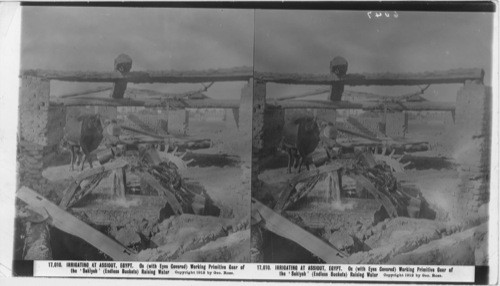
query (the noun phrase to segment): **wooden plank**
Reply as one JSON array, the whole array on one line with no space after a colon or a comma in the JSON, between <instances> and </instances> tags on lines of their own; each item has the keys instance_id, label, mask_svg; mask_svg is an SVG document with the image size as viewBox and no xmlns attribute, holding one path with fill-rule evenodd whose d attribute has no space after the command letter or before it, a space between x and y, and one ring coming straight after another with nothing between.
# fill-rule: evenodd
<instances>
[{"instance_id":1,"label":"wooden plank","mask_svg":"<svg viewBox=\"0 0 500 286\"><path fill-rule=\"evenodd\" d=\"M26 187L21 187L16 194L19 199L36 209L45 209L50 216L49 223L55 227L61 230L84 240L115 260L118 261L132 261L136 260L136 256L133 252L122 245L86 224L67 212L63 210L36 192Z\"/></svg>"},{"instance_id":2,"label":"wooden plank","mask_svg":"<svg viewBox=\"0 0 500 286\"><path fill-rule=\"evenodd\" d=\"M284 207L288 200L293 190L295 190L295 186L288 185L287 187L282 190L278 199L274 207L274 210L278 212L282 212L284 209Z\"/></svg>"},{"instance_id":3,"label":"wooden plank","mask_svg":"<svg viewBox=\"0 0 500 286\"><path fill-rule=\"evenodd\" d=\"M136 174L146 182L146 183L159 192L159 195L163 194L166 197L169 204L172 208L174 212L178 214L182 214L183 212L182 207L176 198L175 195L161 185L153 176L148 173L144 172L140 172Z\"/></svg>"},{"instance_id":4,"label":"wooden plank","mask_svg":"<svg viewBox=\"0 0 500 286\"><path fill-rule=\"evenodd\" d=\"M181 100L159 99L152 98L150 99L139 99L123 98L121 99L107 98L87 97L79 96L81 97L61 98L51 98L51 104L69 106L133 106L156 107L165 107L170 104L183 106L181 108L239 108L239 100L227 99L228 100L205 99Z\"/></svg>"},{"instance_id":5,"label":"wooden plank","mask_svg":"<svg viewBox=\"0 0 500 286\"><path fill-rule=\"evenodd\" d=\"M133 71L123 75L119 71L111 72L85 71L62 71L35 69L25 70L21 71L21 76L33 76L42 78L48 80L71 81L76 82L114 82L118 80L123 80L134 83L198 83L224 81L246 81L254 76L252 67L233 67L235 68L216 69L193 71L179 71L171 70L149 71Z\"/></svg>"},{"instance_id":6,"label":"wooden plank","mask_svg":"<svg viewBox=\"0 0 500 286\"><path fill-rule=\"evenodd\" d=\"M59 204L59 208L60 206L62 209L66 209L70 202L76 192L77 188L78 188L80 183L75 181L72 181L64 191L63 193L63 197Z\"/></svg>"},{"instance_id":7,"label":"wooden plank","mask_svg":"<svg viewBox=\"0 0 500 286\"><path fill-rule=\"evenodd\" d=\"M327 263L346 263L347 255L336 249L336 248L296 225L258 201L252 198L252 209L256 209L264 220L263 227L278 235L293 241L306 249L323 260Z\"/></svg>"},{"instance_id":8,"label":"wooden plank","mask_svg":"<svg viewBox=\"0 0 500 286\"><path fill-rule=\"evenodd\" d=\"M321 175L329 172L338 170L344 167L343 163L337 161L320 167L314 170L307 171L300 173L290 181L290 184L294 185L301 181L308 179L314 176Z\"/></svg>"},{"instance_id":9,"label":"wooden plank","mask_svg":"<svg viewBox=\"0 0 500 286\"><path fill-rule=\"evenodd\" d=\"M277 202L274 208L275 211L280 211L284 210L290 196L290 195L295 188L296 184L300 182L329 172L338 170L344 166L340 162L335 162L316 169L302 172L298 174L288 174L284 176L275 177L272 182L266 180L266 183L271 184L278 184L288 181L287 187L282 190L279 197Z\"/></svg>"},{"instance_id":10,"label":"wooden plank","mask_svg":"<svg viewBox=\"0 0 500 286\"><path fill-rule=\"evenodd\" d=\"M435 101L415 102L409 102L395 103L391 102L387 103L371 102L357 102L344 101L332 102L324 100L292 100L276 101L268 100L267 104L274 107L280 107L284 109L299 109L306 108L329 109L339 110L346 109L377 110L384 110L384 107L389 110L400 111L423 111L427 110L440 111L455 111L455 102L439 102Z\"/></svg>"},{"instance_id":11,"label":"wooden plank","mask_svg":"<svg viewBox=\"0 0 500 286\"><path fill-rule=\"evenodd\" d=\"M71 207L76 204L95 189L103 178L108 174L104 172L103 172L96 175L92 178L91 178L89 183L79 192L74 196L74 200L70 201L67 208Z\"/></svg>"},{"instance_id":12,"label":"wooden plank","mask_svg":"<svg viewBox=\"0 0 500 286\"><path fill-rule=\"evenodd\" d=\"M363 187L374 196L374 198L380 202L384 207L389 215L389 216L393 218L399 216L395 207L387 196L375 188L371 182L365 177L361 175L357 175L351 174L350 177L351 177L359 184Z\"/></svg>"},{"instance_id":13,"label":"wooden plank","mask_svg":"<svg viewBox=\"0 0 500 286\"><path fill-rule=\"evenodd\" d=\"M468 80L482 81L484 76L484 69L474 68L476 69L456 69L443 71L439 71L416 73L389 73L355 74L347 74L341 79L333 74L310 74L288 73L255 72L254 79L259 81L280 83L285 84L315 85L330 85L335 82L343 81L345 85L355 86L364 85L413 85L436 84L440 84L463 83Z\"/></svg>"},{"instance_id":14,"label":"wooden plank","mask_svg":"<svg viewBox=\"0 0 500 286\"><path fill-rule=\"evenodd\" d=\"M318 175L308 180L302 188L297 189L296 188L297 192L293 193L283 206L282 211L287 209L307 195L308 193L312 191L320 179L322 175Z\"/></svg>"},{"instance_id":15,"label":"wooden plank","mask_svg":"<svg viewBox=\"0 0 500 286\"><path fill-rule=\"evenodd\" d=\"M128 165L128 162L122 159L117 159L113 161L105 164L104 165L85 170L81 172L74 178L77 183L79 183L83 180L91 176L92 176L108 171L119 168L122 168Z\"/></svg>"}]
</instances>

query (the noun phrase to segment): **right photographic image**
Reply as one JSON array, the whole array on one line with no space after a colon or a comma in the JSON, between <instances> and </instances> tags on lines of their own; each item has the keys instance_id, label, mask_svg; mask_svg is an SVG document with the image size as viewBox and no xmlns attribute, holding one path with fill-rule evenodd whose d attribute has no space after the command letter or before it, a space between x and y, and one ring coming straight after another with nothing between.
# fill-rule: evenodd
<instances>
[{"instance_id":1,"label":"right photographic image","mask_svg":"<svg viewBox=\"0 0 500 286\"><path fill-rule=\"evenodd\" d=\"M491 99L492 95L493 13L468 12L264 10L255 10L255 22L253 97L251 262L277 263L376 264L399 265L489 265L488 248L490 196Z\"/></svg>"}]
</instances>

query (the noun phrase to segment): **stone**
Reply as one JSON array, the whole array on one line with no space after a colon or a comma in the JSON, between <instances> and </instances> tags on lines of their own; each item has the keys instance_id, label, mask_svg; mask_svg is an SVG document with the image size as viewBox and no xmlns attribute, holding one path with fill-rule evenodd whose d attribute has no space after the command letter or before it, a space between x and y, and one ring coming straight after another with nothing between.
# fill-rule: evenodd
<instances>
[{"instance_id":1,"label":"stone","mask_svg":"<svg viewBox=\"0 0 500 286\"><path fill-rule=\"evenodd\" d=\"M329 240L328 238L329 243L339 250L349 253L353 253L355 246L355 241L353 237L349 234L344 231L338 230L340 231L336 231L330 235Z\"/></svg>"},{"instance_id":2,"label":"stone","mask_svg":"<svg viewBox=\"0 0 500 286\"><path fill-rule=\"evenodd\" d=\"M115 235L115 239L124 245L128 247L130 247L141 242L141 238L135 229L134 229L130 227L126 226L117 231Z\"/></svg>"}]
</instances>

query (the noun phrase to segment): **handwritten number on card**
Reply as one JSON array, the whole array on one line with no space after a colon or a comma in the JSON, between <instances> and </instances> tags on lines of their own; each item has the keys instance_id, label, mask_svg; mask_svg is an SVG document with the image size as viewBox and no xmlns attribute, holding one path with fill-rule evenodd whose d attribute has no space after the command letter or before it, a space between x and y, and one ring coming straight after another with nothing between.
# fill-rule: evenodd
<instances>
[{"instance_id":1,"label":"handwritten number on card","mask_svg":"<svg viewBox=\"0 0 500 286\"><path fill-rule=\"evenodd\" d=\"M392 14L389 12L375 12L371 11L367 12L368 19L372 19L372 17L379 18L385 16L385 18L392 18L390 17L398 18L399 16L397 12L395 10Z\"/></svg>"}]
</instances>

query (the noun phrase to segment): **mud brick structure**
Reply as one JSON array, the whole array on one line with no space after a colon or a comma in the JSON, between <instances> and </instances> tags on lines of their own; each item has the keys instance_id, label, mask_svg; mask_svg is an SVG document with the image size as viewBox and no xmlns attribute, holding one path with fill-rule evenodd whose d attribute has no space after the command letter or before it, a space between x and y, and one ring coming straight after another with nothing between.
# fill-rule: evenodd
<instances>
[{"instance_id":1,"label":"mud brick structure","mask_svg":"<svg viewBox=\"0 0 500 286\"><path fill-rule=\"evenodd\" d=\"M249 80L247 84L243 87L241 91L241 95L239 113L239 128L242 130L251 130L252 118L252 114L253 92L253 80Z\"/></svg>"},{"instance_id":2,"label":"mud brick structure","mask_svg":"<svg viewBox=\"0 0 500 286\"><path fill-rule=\"evenodd\" d=\"M188 134L189 120L189 112L185 109L180 109L178 110L169 110L168 117L168 128L169 132L176 134L186 135Z\"/></svg>"},{"instance_id":3,"label":"mud brick structure","mask_svg":"<svg viewBox=\"0 0 500 286\"><path fill-rule=\"evenodd\" d=\"M22 76L21 81L19 107L20 122L18 152L18 175L19 183L30 187L43 194L44 188L48 181L42 177L42 171L46 167L44 158L55 150L59 142L63 135L63 128L65 124L66 114L66 109L62 106L53 106L49 104L50 86L50 82L37 77L27 76Z\"/></svg>"},{"instance_id":4,"label":"mud brick structure","mask_svg":"<svg viewBox=\"0 0 500 286\"><path fill-rule=\"evenodd\" d=\"M466 212L462 215L468 215L476 213L479 207L483 204L489 201L490 146L491 146L491 87L485 87L482 83L471 81L467 81L459 91L457 97L457 105L455 113L455 127L453 128L452 155L460 165L459 170L462 185L457 195L458 202L466 202Z\"/></svg>"},{"instance_id":5,"label":"mud brick structure","mask_svg":"<svg viewBox=\"0 0 500 286\"><path fill-rule=\"evenodd\" d=\"M400 138L405 137L405 136L407 132L408 121L408 117L407 113L403 112L389 112L385 114L385 134L390 137L395 138Z\"/></svg>"},{"instance_id":6,"label":"mud brick structure","mask_svg":"<svg viewBox=\"0 0 500 286\"><path fill-rule=\"evenodd\" d=\"M265 122L264 117L266 105L266 83L262 81L254 80L254 89L253 104L252 135L252 139L253 153L257 153L263 148L264 140L263 134L264 130Z\"/></svg>"}]
</instances>

